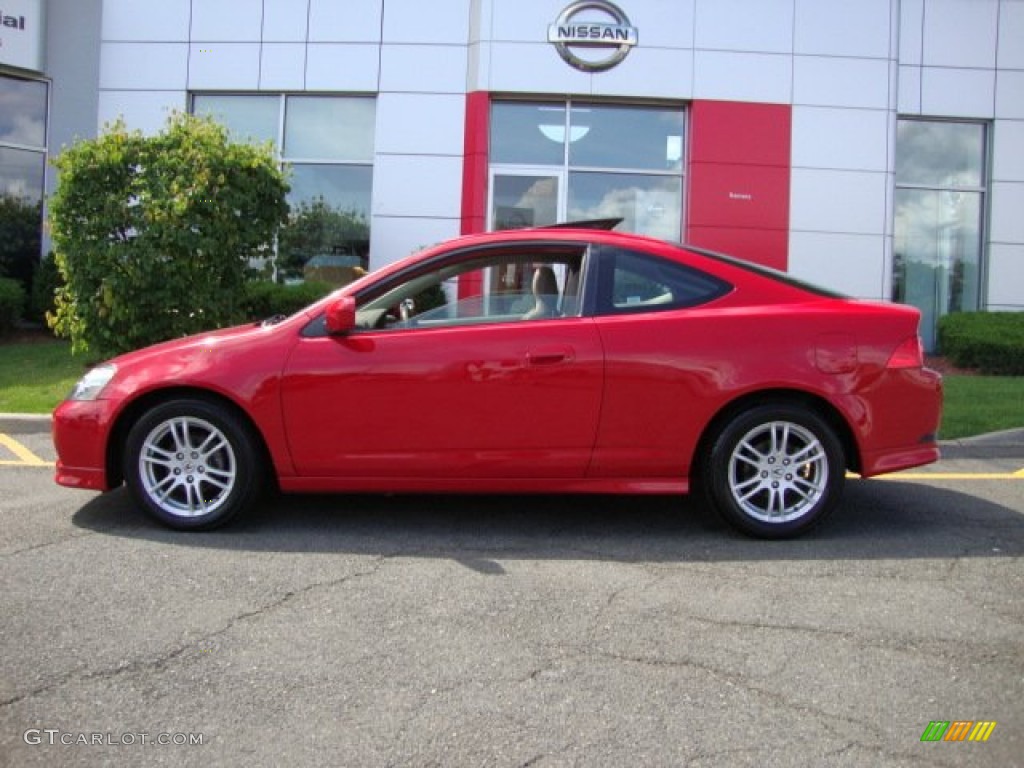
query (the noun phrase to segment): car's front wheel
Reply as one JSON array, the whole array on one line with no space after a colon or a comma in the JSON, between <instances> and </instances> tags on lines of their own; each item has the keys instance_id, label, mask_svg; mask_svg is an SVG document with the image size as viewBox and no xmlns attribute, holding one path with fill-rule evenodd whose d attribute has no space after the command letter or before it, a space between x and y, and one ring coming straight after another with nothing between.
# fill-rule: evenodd
<instances>
[{"instance_id":1,"label":"car's front wheel","mask_svg":"<svg viewBox=\"0 0 1024 768\"><path fill-rule=\"evenodd\" d=\"M205 400L181 399L159 404L144 414L129 431L125 453L124 476L133 496L147 512L165 525L182 530L200 530L219 526L254 504L260 492L262 473L262 461L250 429L235 415L225 408Z\"/></svg>"},{"instance_id":2,"label":"car's front wheel","mask_svg":"<svg viewBox=\"0 0 1024 768\"><path fill-rule=\"evenodd\" d=\"M845 469L843 449L832 428L814 412L794 405L775 404L755 407L741 413L725 425L714 438L705 469L704 484L716 508L725 520L745 533L763 538L785 538L801 534L820 522L838 503L844 485Z\"/></svg>"}]
</instances>

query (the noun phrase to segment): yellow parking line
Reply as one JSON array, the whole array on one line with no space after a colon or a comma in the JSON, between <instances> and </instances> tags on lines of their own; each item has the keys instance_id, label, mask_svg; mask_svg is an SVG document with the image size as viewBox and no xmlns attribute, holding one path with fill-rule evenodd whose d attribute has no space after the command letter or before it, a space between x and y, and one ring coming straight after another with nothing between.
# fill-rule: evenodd
<instances>
[{"instance_id":1,"label":"yellow parking line","mask_svg":"<svg viewBox=\"0 0 1024 768\"><path fill-rule=\"evenodd\" d=\"M993 473L979 472L974 473L968 472L913 472L905 471L871 478L877 480L1024 480L1024 469L1014 472ZM852 473L847 473L847 477L853 479L861 477Z\"/></svg>"},{"instance_id":2,"label":"yellow parking line","mask_svg":"<svg viewBox=\"0 0 1024 768\"><path fill-rule=\"evenodd\" d=\"M20 443L4 434L0 433L0 447L6 448L17 457L17 461L4 460L0 460L0 466L20 466L43 467L51 467L55 466L55 462L48 462L39 457Z\"/></svg>"}]
</instances>

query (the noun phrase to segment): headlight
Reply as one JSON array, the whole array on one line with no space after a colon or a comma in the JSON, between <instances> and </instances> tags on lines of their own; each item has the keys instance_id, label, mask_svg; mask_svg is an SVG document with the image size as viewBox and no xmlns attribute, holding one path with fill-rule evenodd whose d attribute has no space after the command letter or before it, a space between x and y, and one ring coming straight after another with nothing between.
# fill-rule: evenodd
<instances>
[{"instance_id":1,"label":"headlight","mask_svg":"<svg viewBox=\"0 0 1024 768\"><path fill-rule=\"evenodd\" d=\"M115 374L117 369L113 364L104 364L90 370L77 382L69 396L69 400L87 401L97 399L104 387L108 384Z\"/></svg>"}]
</instances>

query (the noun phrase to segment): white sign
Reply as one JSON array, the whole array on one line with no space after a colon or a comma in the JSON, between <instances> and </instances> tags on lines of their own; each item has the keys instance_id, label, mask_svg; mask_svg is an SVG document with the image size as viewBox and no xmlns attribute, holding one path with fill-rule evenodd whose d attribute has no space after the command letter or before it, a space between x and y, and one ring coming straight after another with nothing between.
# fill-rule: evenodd
<instances>
[{"instance_id":1,"label":"white sign","mask_svg":"<svg viewBox=\"0 0 1024 768\"><path fill-rule=\"evenodd\" d=\"M0 0L0 64L39 72L43 71L43 50L44 30L42 0Z\"/></svg>"}]
</instances>

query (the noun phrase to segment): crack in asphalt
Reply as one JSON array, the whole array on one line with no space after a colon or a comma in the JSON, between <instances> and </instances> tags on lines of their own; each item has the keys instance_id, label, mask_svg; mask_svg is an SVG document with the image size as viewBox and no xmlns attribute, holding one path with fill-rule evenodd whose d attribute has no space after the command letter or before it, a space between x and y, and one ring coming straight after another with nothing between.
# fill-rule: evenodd
<instances>
[{"instance_id":1,"label":"crack in asphalt","mask_svg":"<svg viewBox=\"0 0 1024 768\"><path fill-rule=\"evenodd\" d=\"M286 591L277 598L254 609L241 612L229 618L223 626L193 641L172 649L154 658L135 659L111 668L83 673L71 670L58 678L36 688L0 701L0 709L7 708L65 686L73 681L86 682L97 680L107 680L146 671L159 671L187 653L231 631L235 626L248 620L262 617L293 600L303 597L312 592L321 589L329 590L353 580L376 575L389 558L383 555L374 558L373 567L345 575L331 580L309 584L301 588Z\"/></svg>"}]
</instances>

